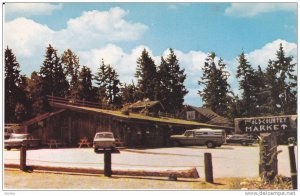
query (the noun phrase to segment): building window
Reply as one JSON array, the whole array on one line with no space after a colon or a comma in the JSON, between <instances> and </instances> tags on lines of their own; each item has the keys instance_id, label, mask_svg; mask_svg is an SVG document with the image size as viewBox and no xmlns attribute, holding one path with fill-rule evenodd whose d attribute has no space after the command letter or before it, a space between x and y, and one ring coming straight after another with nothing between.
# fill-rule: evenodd
<instances>
[{"instance_id":1,"label":"building window","mask_svg":"<svg viewBox=\"0 0 300 196\"><path fill-rule=\"evenodd\" d=\"M186 115L187 113L187 120L195 120L195 111L187 111Z\"/></svg>"}]
</instances>

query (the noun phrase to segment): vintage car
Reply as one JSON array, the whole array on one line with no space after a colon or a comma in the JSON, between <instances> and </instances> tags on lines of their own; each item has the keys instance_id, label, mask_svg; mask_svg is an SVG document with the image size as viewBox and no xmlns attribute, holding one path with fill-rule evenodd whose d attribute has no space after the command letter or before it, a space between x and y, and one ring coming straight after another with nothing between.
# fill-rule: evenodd
<instances>
[{"instance_id":1,"label":"vintage car","mask_svg":"<svg viewBox=\"0 0 300 196\"><path fill-rule=\"evenodd\" d=\"M256 140L253 136L238 134L234 134L236 135L228 135L226 139L226 143L229 144L240 144L244 146L246 146L250 144L252 144L256 142Z\"/></svg>"},{"instance_id":2,"label":"vintage car","mask_svg":"<svg viewBox=\"0 0 300 196\"><path fill-rule=\"evenodd\" d=\"M10 125L4 127L4 139L9 139L11 134L16 133L17 133L21 132L20 127L18 124L14 124L16 125L12 125L8 126Z\"/></svg>"},{"instance_id":3,"label":"vintage car","mask_svg":"<svg viewBox=\"0 0 300 196\"><path fill-rule=\"evenodd\" d=\"M23 145L22 144L26 146L28 148L36 148L40 146L41 145L41 141L42 140L33 138L30 134L20 134L12 133L9 138L9 139L4 140L4 145L5 149L9 150L12 148L19 148Z\"/></svg>"},{"instance_id":4,"label":"vintage car","mask_svg":"<svg viewBox=\"0 0 300 196\"><path fill-rule=\"evenodd\" d=\"M114 149L116 146L116 141L112 132L97 132L95 135L93 142L93 147L95 152L97 152L102 149L109 149L107 148Z\"/></svg>"},{"instance_id":5,"label":"vintage car","mask_svg":"<svg viewBox=\"0 0 300 196\"><path fill-rule=\"evenodd\" d=\"M214 129L202 128L204 129L200 129L186 130L184 134L180 135L172 135L170 139L174 146L184 146L205 145L209 148L213 148L218 147L225 143L225 131L221 129Z\"/></svg>"}]
</instances>

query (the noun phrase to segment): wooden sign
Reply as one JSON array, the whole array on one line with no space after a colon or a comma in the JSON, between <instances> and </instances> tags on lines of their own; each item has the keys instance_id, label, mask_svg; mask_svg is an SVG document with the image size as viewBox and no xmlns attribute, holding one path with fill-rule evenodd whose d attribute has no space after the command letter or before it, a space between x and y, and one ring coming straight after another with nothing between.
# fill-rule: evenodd
<instances>
[{"instance_id":1,"label":"wooden sign","mask_svg":"<svg viewBox=\"0 0 300 196\"><path fill-rule=\"evenodd\" d=\"M237 118L234 120L235 126L235 132L240 133L253 133L257 134L262 133L269 133L283 131L287 131L296 130L297 126L297 115L287 115L283 116L273 116L261 117L241 118Z\"/></svg>"}]
</instances>

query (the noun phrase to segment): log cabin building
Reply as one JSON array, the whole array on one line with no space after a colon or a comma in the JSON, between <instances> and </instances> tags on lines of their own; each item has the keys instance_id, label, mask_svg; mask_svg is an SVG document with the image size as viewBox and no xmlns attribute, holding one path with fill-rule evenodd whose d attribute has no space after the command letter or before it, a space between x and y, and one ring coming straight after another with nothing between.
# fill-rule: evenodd
<instances>
[{"instance_id":1,"label":"log cabin building","mask_svg":"<svg viewBox=\"0 0 300 196\"><path fill-rule=\"evenodd\" d=\"M206 124L193 121L164 117L155 117L139 113L130 112L126 113L120 111L104 109L78 104L70 103L66 101L58 100L50 100L49 102L54 111L36 117L28 121L23 124L25 131L40 139L43 144L47 144L47 141L51 139L55 139L64 143L68 146L77 146L80 139L83 138L87 138L91 143L96 132L113 132L116 139L122 142L126 147L155 147L168 146L170 135L173 134L183 133L187 129L199 128L203 127L212 128L225 128L227 127ZM152 105L156 107L160 105L156 103Z\"/></svg>"},{"instance_id":2,"label":"log cabin building","mask_svg":"<svg viewBox=\"0 0 300 196\"><path fill-rule=\"evenodd\" d=\"M187 105L183 108L183 109L179 116L180 119L199 122L208 124L212 125L221 126L225 128L226 133L231 134L234 130L233 121L232 121L229 119L221 116L217 114L210 109L208 108L198 107Z\"/></svg>"}]
</instances>

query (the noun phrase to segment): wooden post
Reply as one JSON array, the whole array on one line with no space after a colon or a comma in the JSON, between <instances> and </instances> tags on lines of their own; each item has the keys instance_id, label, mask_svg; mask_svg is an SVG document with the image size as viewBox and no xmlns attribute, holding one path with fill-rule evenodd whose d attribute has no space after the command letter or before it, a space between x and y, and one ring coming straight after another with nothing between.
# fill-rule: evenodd
<instances>
[{"instance_id":1,"label":"wooden post","mask_svg":"<svg viewBox=\"0 0 300 196\"><path fill-rule=\"evenodd\" d=\"M111 177L112 172L111 167L111 150L104 150L104 175L108 177Z\"/></svg>"},{"instance_id":2,"label":"wooden post","mask_svg":"<svg viewBox=\"0 0 300 196\"><path fill-rule=\"evenodd\" d=\"M269 183L273 180L278 173L278 166L277 153L278 155L277 148L277 138L276 133L265 133L261 134L260 149L260 154L259 173L260 175L263 180Z\"/></svg>"},{"instance_id":3,"label":"wooden post","mask_svg":"<svg viewBox=\"0 0 300 196\"><path fill-rule=\"evenodd\" d=\"M27 169L26 164L26 144L22 143L20 150L20 170L25 171L26 171L26 167Z\"/></svg>"},{"instance_id":4,"label":"wooden post","mask_svg":"<svg viewBox=\"0 0 300 196\"><path fill-rule=\"evenodd\" d=\"M205 174L205 178L206 182L213 183L214 183L213 178L213 173L212 158L211 153L204 153L204 160Z\"/></svg>"},{"instance_id":5,"label":"wooden post","mask_svg":"<svg viewBox=\"0 0 300 196\"><path fill-rule=\"evenodd\" d=\"M291 174L292 184L293 189L297 189L297 174L296 163L294 149L294 142L292 141L290 142L289 140L290 143L288 148L289 152L290 164L290 170Z\"/></svg>"}]
</instances>

